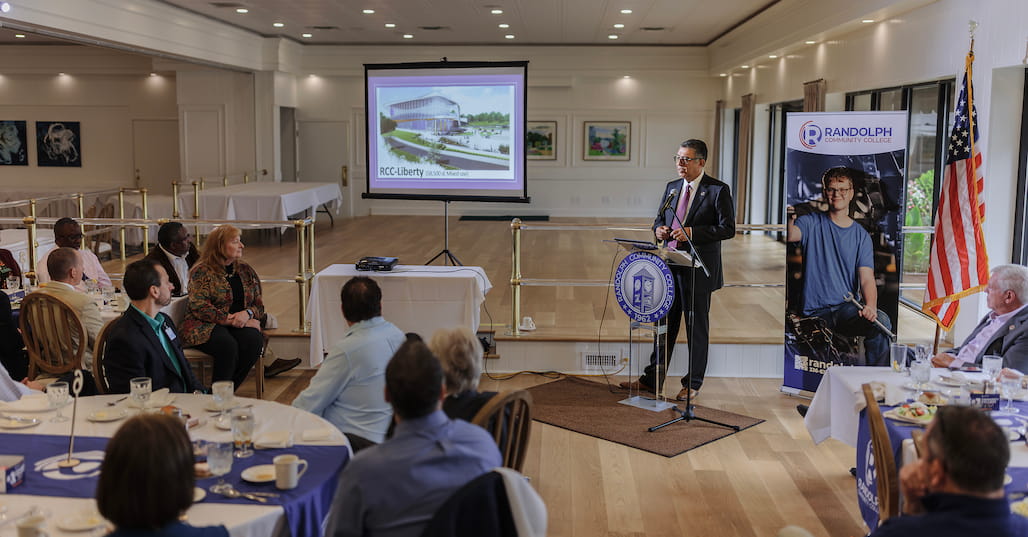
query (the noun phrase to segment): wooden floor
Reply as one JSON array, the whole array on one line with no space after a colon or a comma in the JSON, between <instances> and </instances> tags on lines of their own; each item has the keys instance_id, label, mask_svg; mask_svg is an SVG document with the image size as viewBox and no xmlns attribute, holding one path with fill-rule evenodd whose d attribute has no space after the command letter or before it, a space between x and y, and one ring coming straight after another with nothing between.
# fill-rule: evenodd
<instances>
[{"instance_id":1,"label":"wooden floor","mask_svg":"<svg viewBox=\"0 0 1028 537\"><path fill-rule=\"evenodd\" d=\"M856 502L855 481L847 471L854 464L855 450L831 439L815 447L794 407L802 401L779 393L779 380L712 378L706 381L698 403L763 419L767 422L671 459L534 422L525 471L548 505L550 536L772 536L787 523L804 526L819 536L856 536L864 533ZM334 228L319 220L317 232L317 269L336 263L352 263L364 255L397 256L403 264L422 264L443 248L443 219L419 216L375 216L335 222ZM524 292L524 315L532 315L540 329L531 337L568 339L622 336L624 317L602 287L532 287ZM617 249L602 240L617 237L647 238L649 232L527 230L524 235L523 277L608 280ZM502 332L510 317L511 239L509 221L460 221L450 219L450 249L464 264L482 266L493 283L482 318ZM712 339L717 342L781 343L784 290L773 288L727 288L715 294L712 310ZM740 235L724 244L726 283L782 283L784 276L784 248L763 236ZM263 278L293 278L296 270L295 244L290 231L281 246L276 236L246 234L246 256ZM296 326L296 284L266 283L265 302L286 330ZM268 381L266 397L288 404L306 386L313 371L294 370ZM521 376L505 381L483 379L482 390L511 390L547 381L541 377ZM901 340L912 341L911 326L929 338L931 329L901 316ZM617 221L618 227L647 226L645 221ZM239 394L252 396L253 382L244 382ZM108 271L121 273L121 261L108 262ZM580 223L597 223L586 219L574 219Z\"/></svg>"},{"instance_id":2,"label":"wooden floor","mask_svg":"<svg viewBox=\"0 0 1028 537\"><path fill-rule=\"evenodd\" d=\"M711 378L706 382L697 403L767 420L759 425L670 459L533 421L525 471L548 507L550 537L597 536L622 537L743 536L770 537L787 524L804 526L817 536L847 537L865 534L856 501L855 480L847 470L854 465L855 450L831 439L815 447L794 407L801 400L779 393L776 380ZM313 371L294 370L267 381L266 398L288 404L308 383ZM480 389L497 391L518 389L550 381L541 377L524 375L503 381L483 378ZM252 397L253 382L244 382L239 394Z\"/></svg>"}]
</instances>

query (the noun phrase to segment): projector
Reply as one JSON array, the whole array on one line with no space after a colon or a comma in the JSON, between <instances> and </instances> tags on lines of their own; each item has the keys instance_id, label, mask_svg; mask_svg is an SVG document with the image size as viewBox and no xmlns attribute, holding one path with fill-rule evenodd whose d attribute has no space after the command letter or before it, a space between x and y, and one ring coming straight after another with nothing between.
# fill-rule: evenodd
<instances>
[{"instance_id":1,"label":"projector","mask_svg":"<svg viewBox=\"0 0 1028 537\"><path fill-rule=\"evenodd\" d=\"M356 270L361 271L391 271L398 262L398 258L394 257L379 257L367 256L360 259L355 266Z\"/></svg>"}]
</instances>

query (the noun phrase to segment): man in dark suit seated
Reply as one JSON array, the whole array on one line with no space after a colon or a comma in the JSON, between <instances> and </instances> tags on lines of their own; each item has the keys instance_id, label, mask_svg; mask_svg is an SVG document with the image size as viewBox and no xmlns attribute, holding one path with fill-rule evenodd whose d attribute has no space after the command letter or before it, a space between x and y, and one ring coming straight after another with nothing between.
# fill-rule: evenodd
<instances>
[{"instance_id":1,"label":"man in dark suit seated","mask_svg":"<svg viewBox=\"0 0 1028 537\"><path fill-rule=\"evenodd\" d=\"M1028 307L1028 267L1009 264L995 267L986 288L987 304L992 311L982 319L963 344L933 357L932 362L935 367L958 367L964 364L981 364L985 355L1003 356L1003 367L1028 373Z\"/></svg>"},{"instance_id":2,"label":"man in dark suit seated","mask_svg":"<svg viewBox=\"0 0 1028 537\"><path fill-rule=\"evenodd\" d=\"M199 258L199 254L193 242L192 236L187 228L179 222L166 222L159 228L157 236L157 247L151 250L145 258L161 264L167 274L172 286L172 296L183 296L188 293L189 271Z\"/></svg>"},{"instance_id":3,"label":"man in dark suit seated","mask_svg":"<svg viewBox=\"0 0 1028 537\"><path fill-rule=\"evenodd\" d=\"M138 377L151 377L153 390L168 388L171 392L188 393L203 389L184 356L177 332L169 318L159 310L171 301L171 286L167 272L159 263L144 259L130 264L125 270L123 284L126 293L131 300L130 306L110 330L103 359L104 371L111 393L130 393L130 379Z\"/></svg>"}]
</instances>

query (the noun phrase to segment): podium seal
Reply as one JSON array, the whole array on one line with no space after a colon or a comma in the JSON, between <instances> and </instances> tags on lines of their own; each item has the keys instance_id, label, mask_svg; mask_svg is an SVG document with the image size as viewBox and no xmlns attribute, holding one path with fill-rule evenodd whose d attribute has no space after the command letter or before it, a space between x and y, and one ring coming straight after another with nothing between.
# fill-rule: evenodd
<instances>
[{"instance_id":1,"label":"podium seal","mask_svg":"<svg viewBox=\"0 0 1028 537\"><path fill-rule=\"evenodd\" d=\"M638 251L631 253L622 260L615 273L614 284L615 297L623 311L635 322L653 323L664 317L670 309L674 298L674 281L672 273L663 259L651 253Z\"/></svg>"}]
</instances>

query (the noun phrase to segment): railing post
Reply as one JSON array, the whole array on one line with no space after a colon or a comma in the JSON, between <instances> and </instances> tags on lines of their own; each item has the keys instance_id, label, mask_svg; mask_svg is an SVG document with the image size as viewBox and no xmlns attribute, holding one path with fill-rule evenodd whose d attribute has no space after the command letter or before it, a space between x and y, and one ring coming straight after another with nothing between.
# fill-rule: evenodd
<instances>
[{"instance_id":1,"label":"railing post","mask_svg":"<svg viewBox=\"0 0 1028 537\"><path fill-rule=\"evenodd\" d=\"M83 193L79 192L80 193L76 193L75 197L77 201L78 214L78 218L80 219L84 218L85 214L84 209L84 198ZM87 239L84 233L80 241L80 249L86 249Z\"/></svg>"},{"instance_id":2,"label":"railing post","mask_svg":"<svg viewBox=\"0 0 1028 537\"><path fill-rule=\"evenodd\" d=\"M180 206L179 202L180 188L180 184L177 180L172 182L173 202L173 206L172 219L179 219L181 215L180 214Z\"/></svg>"},{"instance_id":3,"label":"railing post","mask_svg":"<svg viewBox=\"0 0 1028 537\"><path fill-rule=\"evenodd\" d=\"M515 336L522 335L519 326L519 321L521 313L521 250L521 245L522 221L518 218L514 218L511 223L513 244L512 255L512 273L510 282L512 293L512 309L511 334Z\"/></svg>"},{"instance_id":4,"label":"railing post","mask_svg":"<svg viewBox=\"0 0 1028 537\"><path fill-rule=\"evenodd\" d=\"M315 224L314 220L312 219L307 227L308 271L312 276L315 271L315 244L314 240Z\"/></svg>"},{"instance_id":5,"label":"railing post","mask_svg":"<svg viewBox=\"0 0 1028 537\"><path fill-rule=\"evenodd\" d=\"M125 261L127 256L126 251L126 233L124 224L122 224L119 231L120 247L120 257L123 262ZM119 208L119 218L124 220L125 216L125 188L121 187L118 194Z\"/></svg>"},{"instance_id":6,"label":"railing post","mask_svg":"<svg viewBox=\"0 0 1028 537\"><path fill-rule=\"evenodd\" d=\"M243 182L244 184L248 184L249 182L249 178L248 173L244 173L243 178Z\"/></svg>"},{"instance_id":7,"label":"railing post","mask_svg":"<svg viewBox=\"0 0 1028 537\"><path fill-rule=\"evenodd\" d=\"M222 179L223 187L227 187L228 185L228 178L227 174L224 174Z\"/></svg>"},{"instance_id":8,"label":"railing post","mask_svg":"<svg viewBox=\"0 0 1028 537\"><path fill-rule=\"evenodd\" d=\"M145 188L140 189L142 208L142 217L144 220L148 220L148 190ZM144 256L149 254L149 225L144 224L142 228L143 236L143 250Z\"/></svg>"},{"instance_id":9,"label":"railing post","mask_svg":"<svg viewBox=\"0 0 1028 537\"><path fill-rule=\"evenodd\" d=\"M193 216L194 220L198 220L200 216L199 211L199 192L202 186L203 178L201 178L199 182L195 181L192 182L193 190L193 197L194 205ZM198 243L200 239L199 224L194 224L194 238Z\"/></svg>"},{"instance_id":10,"label":"railing post","mask_svg":"<svg viewBox=\"0 0 1028 537\"><path fill-rule=\"evenodd\" d=\"M27 239L28 269L25 275L28 279L30 288L34 288L38 281L38 276L35 270L37 262L36 259L36 249L38 246L36 243L36 216L34 214L24 218L23 222L27 229ZM35 212L35 200L31 200L30 207L33 214Z\"/></svg>"},{"instance_id":11,"label":"railing post","mask_svg":"<svg viewBox=\"0 0 1028 537\"><path fill-rule=\"evenodd\" d=\"M305 267L307 259L306 248L307 248L306 229L306 222L302 220L297 220L293 222L297 233L298 261L298 273L295 280L298 285L298 315L299 325L296 331L300 333L309 333L306 316L307 298L307 276L305 272Z\"/></svg>"}]
</instances>

